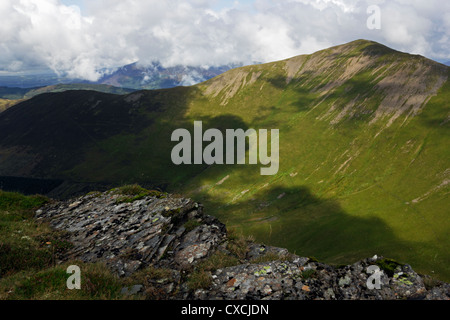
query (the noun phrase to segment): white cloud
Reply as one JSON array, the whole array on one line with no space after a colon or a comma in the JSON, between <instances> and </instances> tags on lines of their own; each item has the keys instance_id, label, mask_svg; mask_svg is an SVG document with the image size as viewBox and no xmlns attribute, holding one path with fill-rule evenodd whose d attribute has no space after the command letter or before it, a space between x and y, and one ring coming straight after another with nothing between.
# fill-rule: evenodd
<instances>
[{"instance_id":1,"label":"white cloud","mask_svg":"<svg viewBox=\"0 0 450 320\"><path fill-rule=\"evenodd\" d=\"M371 0L294 0L276 1L270 0L236 1L226 6L224 1L182 0L165 1L153 0L85 0L82 13L77 6L65 5L59 0L1 0L0 5L0 70L19 71L44 65L61 74L94 80L101 76L98 69L124 65L138 60L145 65L157 60L167 66L179 64L192 65L216 65L237 62L247 63L279 60L300 54L309 53L331 46L361 38L375 40L399 50L421 54L438 59L450 59L449 41L450 33L450 1L428 0ZM366 29L367 7L375 3L381 7L381 30Z\"/></svg>"}]
</instances>

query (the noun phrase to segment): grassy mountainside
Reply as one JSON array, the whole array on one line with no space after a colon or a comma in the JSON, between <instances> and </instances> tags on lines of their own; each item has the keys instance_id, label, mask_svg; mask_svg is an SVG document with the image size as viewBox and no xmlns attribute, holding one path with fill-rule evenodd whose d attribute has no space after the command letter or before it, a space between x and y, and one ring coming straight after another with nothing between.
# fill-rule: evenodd
<instances>
[{"instance_id":1,"label":"grassy mountainside","mask_svg":"<svg viewBox=\"0 0 450 320\"><path fill-rule=\"evenodd\" d=\"M450 222L448 218L449 144L449 67L427 59L395 51L374 42L359 40L348 44L282 61L234 69L198 85L164 90L142 91L123 96L83 91L41 95L13 107L0 115L0 174L91 182L148 183L191 196L204 203L209 213L217 216L230 227L236 227L260 241L287 248L301 255L312 255L328 263L347 263L376 253L410 263L418 271L435 275L444 280L450 280L448 245ZM170 134L177 128L193 129L193 120L203 120L203 128L259 128L280 130L280 169L275 176L260 176L260 165L204 165L176 166L171 163L170 152L175 143L170 142Z\"/></svg>"},{"instance_id":2,"label":"grassy mountainside","mask_svg":"<svg viewBox=\"0 0 450 320\"><path fill-rule=\"evenodd\" d=\"M64 254L73 246L67 239L67 234L61 231L57 231L47 223L38 222L34 219L36 209L48 203L49 199L39 195L27 196L17 193L0 191L0 300L97 300L126 299L120 292L121 288L128 285L130 280L120 279L109 271L105 264L99 263L83 263L79 261L67 261L61 264L57 263L59 256ZM83 284L81 290L67 290L66 284L67 278L67 268L75 263L83 269Z\"/></svg>"},{"instance_id":3,"label":"grassy mountainside","mask_svg":"<svg viewBox=\"0 0 450 320\"><path fill-rule=\"evenodd\" d=\"M22 101L20 100L14 100L4 99L0 99L0 112L2 112L16 104Z\"/></svg>"}]
</instances>

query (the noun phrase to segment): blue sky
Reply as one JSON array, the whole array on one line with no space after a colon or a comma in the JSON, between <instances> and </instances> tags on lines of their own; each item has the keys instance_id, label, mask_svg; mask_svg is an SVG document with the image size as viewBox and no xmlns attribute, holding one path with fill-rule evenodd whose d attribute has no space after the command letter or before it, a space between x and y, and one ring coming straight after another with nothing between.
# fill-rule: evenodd
<instances>
[{"instance_id":1,"label":"blue sky","mask_svg":"<svg viewBox=\"0 0 450 320\"><path fill-rule=\"evenodd\" d=\"M211 5L211 8L215 10L220 10L232 7L234 4L238 4L241 6L251 6L254 2L256 0L241 0L237 1L223 0L216 0L214 1L210 1ZM61 0L62 3L68 6L73 5L80 7L81 11L84 12L85 6L84 2L86 1L84 0Z\"/></svg>"},{"instance_id":2,"label":"blue sky","mask_svg":"<svg viewBox=\"0 0 450 320\"><path fill-rule=\"evenodd\" d=\"M84 8L84 1L82 0L61 0L62 3L68 6L72 5L76 5L76 6L80 7L81 10L85 9Z\"/></svg>"},{"instance_id":3,"label":"blue sky","mask_svg":"<svg viewBox=\"0 0 450 320\"><path fill-rule=\"evenodd\" d=\"M207 66L234 63L270 62L309 53L358 39L374 40L397 50L422 55L440 61L450 61L450 1L432 0L243 0L236 1L180 0L0 0L0 72L21 72L38 68L49 68L59 74L94 80L101 76L98 70L105 68L112 68L138 61L143 65L159 60L164 66L183 65ZM379 10L380 28L368 28L367 22L370 17L367 10L374 3ZM77 6L82 10L74 10L73 5Z\"/></svg>"}]
</instances>

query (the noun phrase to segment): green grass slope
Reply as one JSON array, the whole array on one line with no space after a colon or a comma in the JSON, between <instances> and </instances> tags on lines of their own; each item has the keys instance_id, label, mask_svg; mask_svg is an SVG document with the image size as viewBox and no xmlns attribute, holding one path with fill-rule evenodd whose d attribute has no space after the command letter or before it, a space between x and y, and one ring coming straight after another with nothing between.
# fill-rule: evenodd
<instances>
[{"instance_id":1,"label":"green grass slope","mask_svg":"<svg viewBox=\"0 0 450 320\"><path fill-rule=\"evenodd\" d=\"M110 273L104 264L86 264L79 261L69 261L62 264L56 264L57 255L65 252L73 246L68 242L63 232L52 230L48 224L34 221L35 210L50 200L40 195L27 196L17 193L0 191L0 300L80 300L119 299L124 297L120 294L121 287L129 284ZM84 269L84 278L81 290L67 290L66 284L67 278L67 268L74 263Z\"/></svg>"},{"instance_id":2,"label":"green grass slope","mask_svg":"<svg viewBox=\"0 0 450 320\"><path fill-rule=\"evenodd\" d=\"M195 190L192 195L213 203L214 213L232 226L238 226L246 233L252 233L259 240L286 247L301 254L314 255L328 262L342 263L376 253L407 261L419 269L437 273L446 279L450 276L448 247L449 239L448 183L449 179L449 132L448 127L449 69L422 57L403 54L372 42L357 41L350 44L279 62L239 69L216 78L202 85L204 94L212 98L217 109L226 110L227 114L239 116L250 128L280 128L280 170L276 176L258 176L258 169L250 166L224 168L218 166L210 168L194 179L184 191ZM193 118L198 118L210 111L206 108L192 108Z\"/></svg>"},{"instance_id":3,"label":"green grass slope","mask_svg":"<svg viewBox=\"0 0 450 320\"><path fill-rule=\"evenodd\" d=\"M192 195L211 203L215 214L232 226L238 226L246 233L252 233L259 240L282 246L305 255L314 255L330 263L343 263L376 253L407 261L417 268L449 278L449 203L448 199L449 161L448 99L450 94L448 78L450 69L421 57L404 54L371 42L357 41L350 44L333 48L308 56L301 56L285 61L239 69L216 78L202 85L203 92L215 101L207 104L239 117L251 128L280 128L280 170L276 176L258 176L258 169L250 166L224 168L218 166L209 168L190 183L184 191L195 190ZM209 113L207 108L192 108L193 119Z\"/></svg>"},{"instance_id":4,"label":"green grass slope","mask_svg":"<svg viewBox=\"0 0 450 320\"><path fill-rule=\"evenodd\" d=\"M41 95L7 110L0 115L0 132L8 134L0 136L0 174L65 179L81 182L148 183L191 196L204 203L209 213L217 216L230 227L235 227L263 242L288 248L299 255L314 256L328 263L347 263L375 254L387 256L410 264L419 271L450 281L448 200L449 162L449 68L428 59L395 51L372 41L360 40L311 54L271 63L234 69L196 86L161 90L135 92L124 97L83 91ZM171 133L178 128L193 130L194 120L202 120L204 128L280 129L280 168L275 176L260 176L260 165L173 165L169 155L175 143L170 142Z\"/></svg>"}]
</instances>

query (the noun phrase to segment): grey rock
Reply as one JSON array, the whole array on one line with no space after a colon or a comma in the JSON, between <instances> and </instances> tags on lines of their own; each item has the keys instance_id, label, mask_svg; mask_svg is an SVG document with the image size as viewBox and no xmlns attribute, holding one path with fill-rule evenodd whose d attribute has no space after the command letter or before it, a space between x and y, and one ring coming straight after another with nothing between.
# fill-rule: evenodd
<instances>
[{"instance_id":1,"label":"grey rock","mask_svg":"<svg viewBox=\"0 0 450 320\"><path fill-rule=\"evenodd\" d=\"M122 288L121 293L123 295L132 296L130 295L135 295L141 292L142 292L143 288L144 288L143 285L135 285L131 287L132 288L126 287Z\"/></svg>"},{"instance_id":2,"label":"grey rock","mask_svg":"<svg viewBox=\"0 0 450 320\"><path fill-rule=\"evenodd\" d=\"M117 203L121 196L112 192L90 195L63 202L54 202L36 211L36 220L47 221L54 229L67 231L67 237L74 247L56 257L59 261L80 260L88 263L103 262L119 276L126 277L148 266L166 270L165 276L161 278L151 278L145 283L122 289L122 295L144 294L151 299L254 300L386 300L405 299L450 300L450 284L435 281L431 288L426 286L424 278L406 264L399 264L395 270L382 270L378 273L380 289L370 289L367 284L370 276L369 267L379 265L384 258L377 255L339 268L324 264L308 258L291 254L285 249L249 242L245 258L240 257L238 265L208 271L211 277L210 285L206 288L192 290L187 281L200 263L219 251L228 254L227 246L230 242L225 225L213 217L204 214L202 205L191 200L170 195L160 198L149 196L130 203ZM199 225L188 232L184 224L194 219Z\"/></svg>"}]
</instances>

